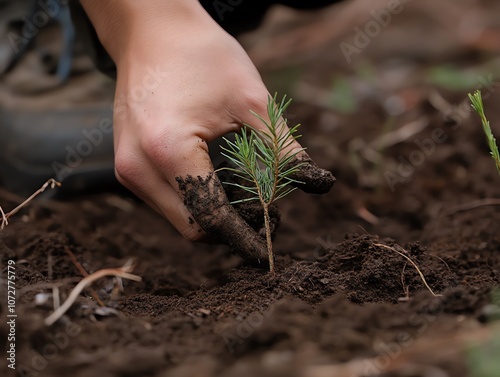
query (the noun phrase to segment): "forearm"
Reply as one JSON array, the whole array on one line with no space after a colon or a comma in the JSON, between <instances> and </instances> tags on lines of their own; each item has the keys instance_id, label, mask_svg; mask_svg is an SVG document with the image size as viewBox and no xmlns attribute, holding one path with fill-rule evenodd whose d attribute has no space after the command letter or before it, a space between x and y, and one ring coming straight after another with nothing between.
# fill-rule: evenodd
<instances>
[{"instance_id":1,"label":"forearm","mask_svg":"<svg viewBox=\"0 0 500 377\"><path fill-rule=\"evenodd\" d=\"M82 5L89 17L101 42L117 65L124 58L124 54L132 49L154 47L160 35L162 41L167 42L169 38L176 39L198 27L209 24L213 26L214 22L197 0L151 0L147 1L131 0L81 0Z\"/></svg>"}]
</instances>

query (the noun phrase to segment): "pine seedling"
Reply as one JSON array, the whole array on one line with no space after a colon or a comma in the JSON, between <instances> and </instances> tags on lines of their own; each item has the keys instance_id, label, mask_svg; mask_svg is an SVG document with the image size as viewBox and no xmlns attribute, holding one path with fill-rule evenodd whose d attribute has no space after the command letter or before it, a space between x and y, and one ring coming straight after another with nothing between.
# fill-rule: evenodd
<instances>
[{"instance_id":1,"label":"pine seedling","mask_svg":"<svg viewBox=\"0 0 500 377\"><path fill-rule=\"evenodd\" d=\"M476 112L479 116L481 120L484 132L486 136L491 155L495 161L496 166L499 174L500 174L500 153L497 145L496 140L491 130L490 124L485 115L481 93L478 89L472 94L468 94L471 101L471 105Z\"/></svg>"},{"instance_id":2,"label":"pine seedling","mask_svg":"<svg viewBox=\"0 0 500 377\"><path fill-rule=\"evenodd\" d=\"M242 183L230 182L226 183L237 187L251 194L248 198L232 202L232 204L255 200L260 201L264 214L264 222L270 271L274 273L274 256L272 248L269 208L271 204L292 192L295 188L290 186L291 183L303 183L291 178L300 168L303 163L295 164L292 168L289 164L301 150L289 150L296 139L301 136L296 134L300 124L288 129L287 121L283 116L292 99L287 100L285 95L280 103L276 102L277 95L268 98L267 113L269 121L260 115L252 111L256 118L265 125L265 129L261 130L247 124L242 129L240 135L236 134L234 142L224 138L228 146L222 148L222 154L235 166L225 169L233 172L235 177L241 179Z\"/></svg>"}]
</instances>

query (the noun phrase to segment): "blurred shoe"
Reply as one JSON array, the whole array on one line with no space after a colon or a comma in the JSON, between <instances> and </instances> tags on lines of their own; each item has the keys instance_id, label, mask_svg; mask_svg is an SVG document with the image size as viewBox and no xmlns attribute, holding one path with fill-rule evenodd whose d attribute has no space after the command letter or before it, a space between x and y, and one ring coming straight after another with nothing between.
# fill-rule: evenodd
<instances>
[{"instance_id":1,"label":"blurred shoe","mask_svg":"<svg viewBox=\"0 0 500 377\"><path fill-rule=\"evenodd\" d=\"M1 75L9 73L23 57L25 53L32 48L41 35L40 31L58 23L58 31L59 37L54 40L60 40L59 56L55 65L55 75L61 83L68 79L70 72L75 41L75 31L71 17L69 4L57 2L53 0L4 0L0 5L2 10L0 18L0 41L0 56L4 64L0 68Z\"/></svg>"},{"instance_id":2,"label":"blurred shoe","mask_svg":"<svg viewBox=\"0 0 500 377\"><path fill-rule=\"evenodd\" d=\"M109 107L99 106L90 106L68 109L36 110L23 111L3 108L0 109L0 174L4 187L20 193L27 194L34 191L51 177L63 183L62 190L66 192L79 192L101 187L107 187L115 182L113 162L112 113Z\"/></svg>"},{"instance_id":3,"label":"blurred shoe","mask_svg":"<svg viewBox=\"0 0 500 377\"><path fill-rule=\"evenodd\" d=\"M87 190L99 187L107 187L111 184L115 184L113 161L112 109L115 82L95 70L89 58L82 55L72 59L71 74L64 84L51 72L47 71L46 63L37 51L29 50L9 74L0 80L0 180L6 188L22 194L28 194L36 190L50 177L63 182L62 193ZM51 37L42 29L40 39Z\"/></svg>"}]
</instances>

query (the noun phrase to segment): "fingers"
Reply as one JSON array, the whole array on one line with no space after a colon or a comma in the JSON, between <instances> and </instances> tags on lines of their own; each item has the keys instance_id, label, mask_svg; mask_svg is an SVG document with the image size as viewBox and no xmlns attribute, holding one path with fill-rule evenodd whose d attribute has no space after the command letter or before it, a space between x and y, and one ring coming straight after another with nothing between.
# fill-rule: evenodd
<instances>
[{"instance_id":1,"label":"fingers","mask_svg":"<svg viewBox=\"0 0 500 377\"><path fill-rule=\"evenodd\" d=\"M157 172L144 157L136 158L129 155L125 156L121 153L116 155L115 160L115 167L117 179L125 186L157 212L168 220L179 232L183 237L192 241L197 241L203 239L206 235L202 228L198 225L190 213L185 206L176 189Z\"/></svg>"},{"instance_id":2,"label":"fingers","mask_svg":"<svg viewBox=\"0 0 500 377\"><path fill-rule=\"evenodd\" d=\"M164 181L169 183L171 188L175 188L175 195L170 190L169 197L174 197L183 204L183 211L157 196L159 191L152 191L152 195L156 197L155 202L159 205L162 212L166 213L168 218L173 220L177 230L181 226L186 226L187 222L193 221L210 236L231 247L232 251L240 255L245 259L265 263L267 254L265 242L238 214L228 200L221 183L214 172L205 142L200 142L201 138L191 137L177 142L174 155L165 152L172 149L167 146L163 150L159 150L150 157L154 169L160 173Z\"/></svg>"},{"instance_id":3,"label":"fingers","mask_svg":"<svg viewBox=\"0 0 500 377\"><path fill-rule=\"evenodd\" d=\"M285 170L298 166L298 170L290 175L291 179L301 182L293 185L296 187L307 193L316 194L324 194L330 191L334 184L336 179L330 171L318 167L305 151L300 151L295 157L285 168Z\"/></svg>"},{"instance_id":4,"label":"fingers","mask_svg":"<svg viewBox=\"0 0 500 377\"><path fill-rule=\"evenodd\" d=\"M263 239L255 232L250 227L237 213L235 209L231 206L227 198L220 182L214 172L210 172L204 176L199 175L195 177L191 175L179 176L175 178L179 185L179 189L184 198L184 203L194 218L207 233L215 237L222 242L230 246L232 250L241 256L246 259L265 263L266 259L266 247Z\"/></svg>"},{"instance_id":5,"label":"fingers","mask_svg":"<svg viewBox=\"0 0 500 377\"><path fill-rule=\"evenodd\" d=\"M215 174L206 150L189 148L192 152L189 157L191 161L196 161L196 167L190 164L185 163L186 159L178 158L175 180L178 185L179 193L183 199L184 204L195 220L205 232L231 248L235 252L245 259L266 262L266 247L263 240L238 214L227 198L221 183Z\"/></svg>"}]
</instances>

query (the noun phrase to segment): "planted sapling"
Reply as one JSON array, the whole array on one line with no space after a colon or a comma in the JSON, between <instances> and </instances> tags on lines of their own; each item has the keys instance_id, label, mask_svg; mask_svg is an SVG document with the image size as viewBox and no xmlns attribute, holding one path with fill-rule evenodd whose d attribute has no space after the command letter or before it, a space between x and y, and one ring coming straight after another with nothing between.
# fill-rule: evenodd
<instances>
[{"instance_id":1,"label":"planted sapling","mask_svg":"<svg viewBox=\"0 0 500 377\"><path fill-rule=\"evenodd\" d=\"M299 163L292 165L290 163L302 149L292 149L292 144L301 136L296 134L300 124L288 129L284 113L291 101L284 96L280 103L276 102L277 95L268 98L267 111L268 120L259 114L252 112L265 127L261 129L245 124L240 135L236 134L234 142L226 139L227 146L222 148L222 153L235 167L222 168L233 172L235 177L241 179L242 183L232 182L225 182L244 190L250 194L248 198L231 202L235 204L248 201L258 200L262 206L264 214L264 222L270 271L274 273L274 257L272 246L269 208L271 204L292 192L295 188L290 186L291 183L303 183L291 178L298 171L303 164Z\"/></svg>"},{"instance_id":2,"label":"planted sapling","mask_svg":"<svg viewBox=\"0 0 500 377\"><path fill-rule=\"evenodd\" d=\"M476 112L479 116L481 120L483 127L484 132L486 136L491 155L495 161L496 166L499 174L500 174L500 153L497 145L496 140L491 130L490 124L485 115L481 93L478 89L472 94L468 94L471 101L471 105Z\"/></svg>"}]
</instances>

